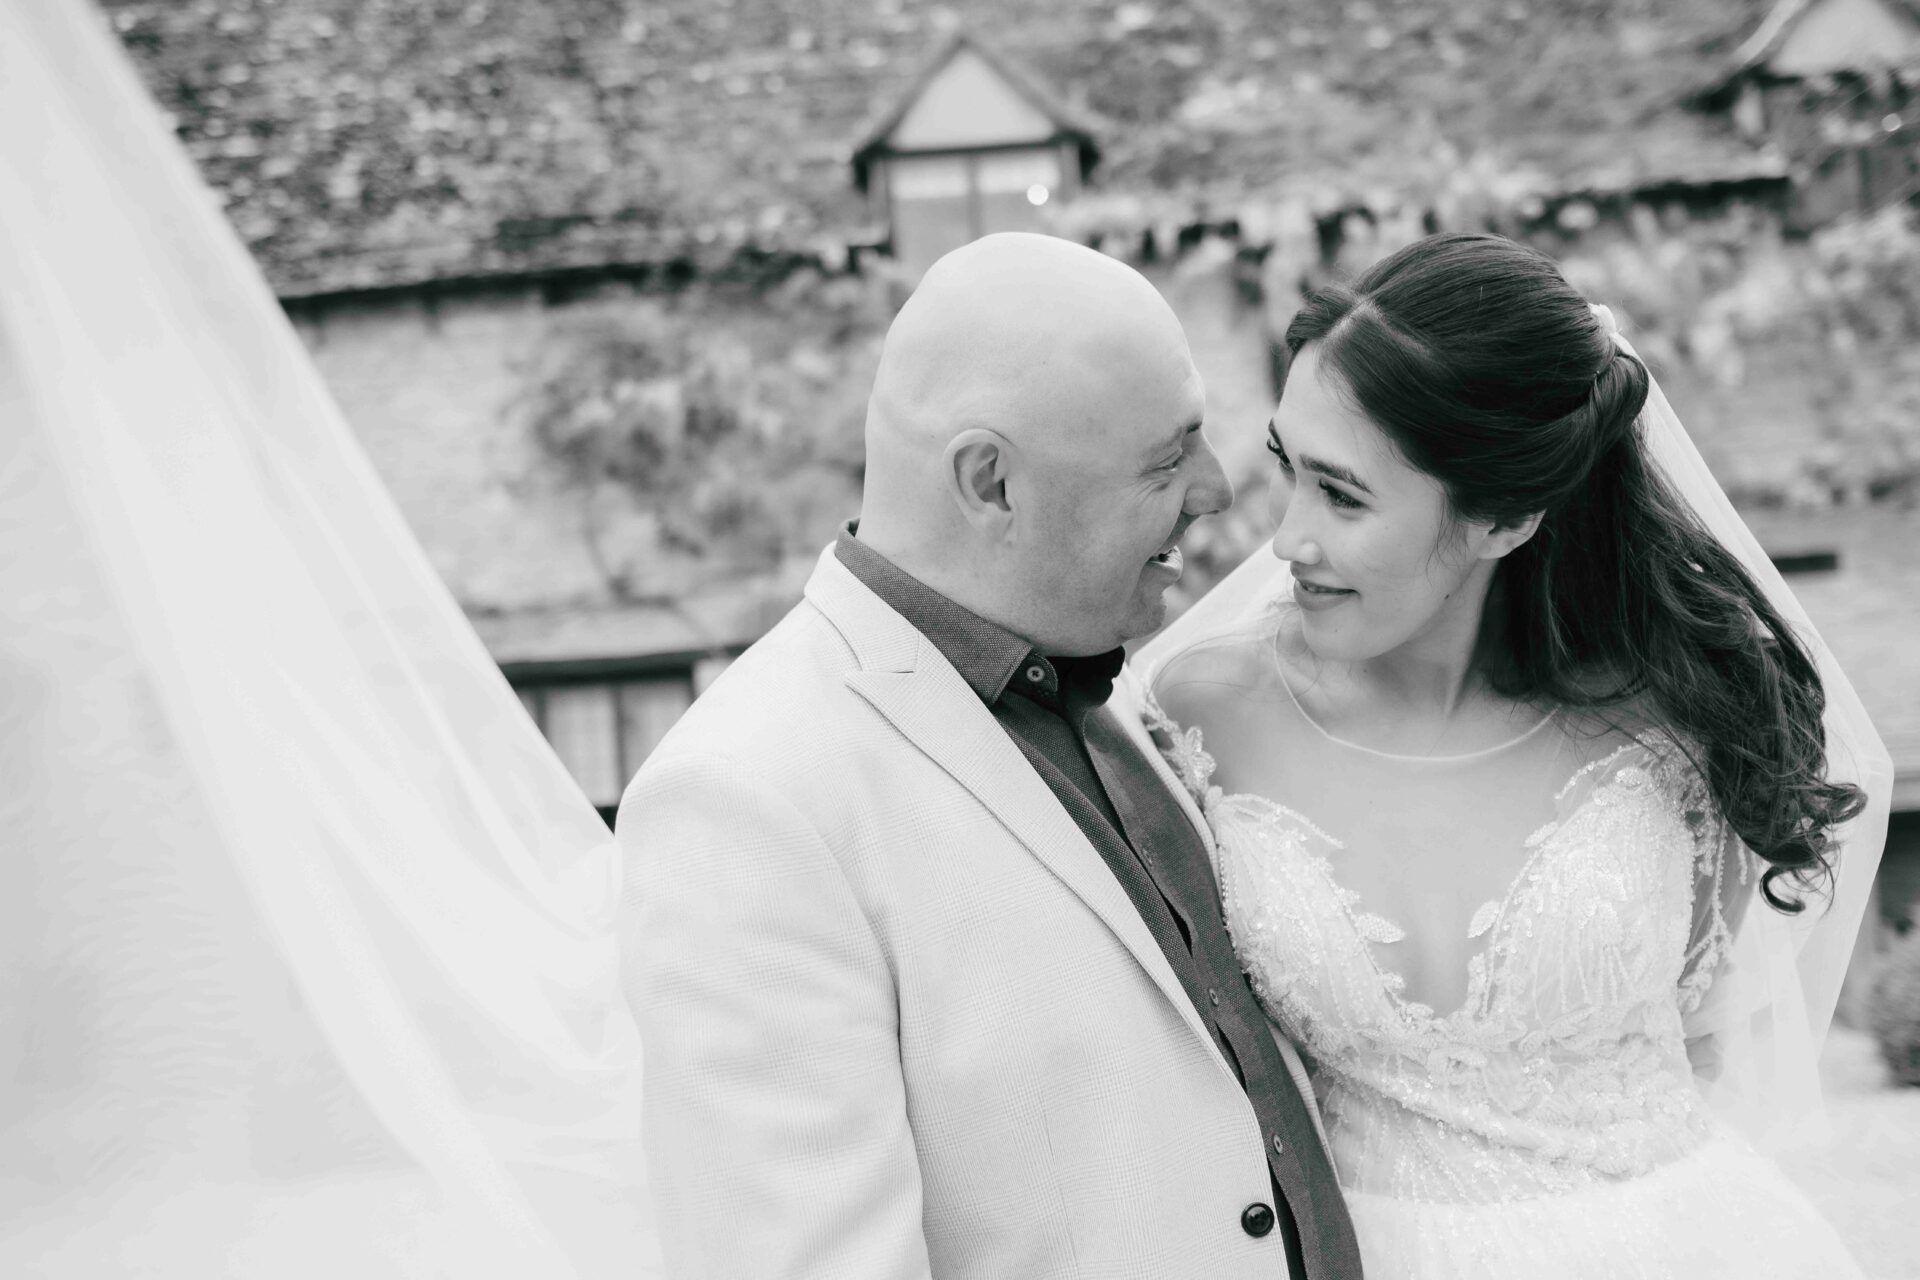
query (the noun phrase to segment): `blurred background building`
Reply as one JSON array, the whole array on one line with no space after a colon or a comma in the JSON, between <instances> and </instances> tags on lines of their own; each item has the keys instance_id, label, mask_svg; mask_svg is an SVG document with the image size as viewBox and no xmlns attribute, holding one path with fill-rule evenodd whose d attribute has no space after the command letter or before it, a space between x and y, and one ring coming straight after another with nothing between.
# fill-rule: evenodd
<instances>
[{"instance_id":1,"label":"blurred background building","mask_svg":"<svg viewBox=\"0 0 1920 1280\"><path fill-rule=\"evenodd\" d=\"M1051 225L1046 206L1071 202L1099 159L1092 128L1044 87L970 34L955 34L904 95L868 130L851 154L855 184L872 198L872 218L884 228L883 248L909 278L918 275L946 252L982 235L1002 231L1046 231Z\"/></svg>"},{"instance_id":2,"label":"blurred background building","mask_svg":"<svg viewBox=\"0 0 1920 1280\"><path fill-rule=\"evenodd\" d=\"M1780 0L1732 57L1730 70L1702 95L1701 106L1729 113L1742 138L1770 146L1794 161L1799 179L1796 189L1797 224L1809 229L1849 212L1874 209L1908 199L1920 178L1913 137L1903 114L1911 105L1912 83L1899 73L1920 64L1920 11L1901 0Z\"/></svg>"},{"instance_id":3,"label":"blurred background building","mask_svg":"<svg viewBox=\"0 0 1920 1280\"><path fill-rule=\"evenodd\" d=\"M103 0L102 6L283 301L368 453L535 718L602 811L703 684L793 603L816 554L857 506L864 399L886 324L924 265L965 238L1000 228L1044 229L1092 244L1145 270L1180 311L1209 390L1209 428L1248 502L1195 530L1183 589L1189 599L1263 536L1261 432L1273 399L1276 340L1304 291L1435 229L1494 228L1554 253L1577 284L1621 313L1726 484L1795 582L1874 711L1902 772L1881 894L1882 930L1906 929L1920 879L1920 250L1912 209L1920 183L1920 14L1905 0L1346 0L1074 0L910 6L896 0Z\"/></svg>"}]
</instances>

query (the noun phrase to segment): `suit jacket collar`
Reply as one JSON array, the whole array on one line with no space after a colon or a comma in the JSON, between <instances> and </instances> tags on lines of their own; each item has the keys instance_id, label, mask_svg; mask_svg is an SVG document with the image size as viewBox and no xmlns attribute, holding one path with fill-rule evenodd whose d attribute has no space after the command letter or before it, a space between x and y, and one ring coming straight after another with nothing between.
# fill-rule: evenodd
<instances>
[{"instance_id":1,"label":"suit jacket collar","mask_svg":"<svg viewBox=\"0 0 1920 1280\"><path fill-rule=\"evenodd\" d=\"M1048 657L1022 637L981 616L920 581L857 537L857 520L844 525L833 549L837 560L940 650L984 702L996 704L1020 670L1046 673L1022 682L1021 691L1064 713L1070 704L1077 715L1106 702L1125 658L1123 649L1086 657Z\"/></svg>"},{"instance_id":2,"label":"suit jacket collar","mask_svg":"<svg viewBox=\"0 0 1920 1280\"><path fill-rule=\"evenodd\" d=\"M844 677L848 686L864 698L917 749L930 757L984 806L1111 930L1206 1044L1223 1071L1231 1072L1154 937L1111 870L976 693L932 643L860 581L828 548L806 588L805 596L843 636L859 666Z\"/></svg>"},{"instance_id":3,"label":"suit jacket collar","mask_svg":"<svg viewBox=\"0 0 1920 1280\"><path fill-rule=\"evenodd\" d=\"M919 650L929 642L840 562L831 544L823 551L804 589L804 598L822 613L848 644L861 671L910 672L917 668Z\"/></svg>"},{"instance_id":4,"label":"suit jacket collar","mask_svg":"<svg viewBox=\"0 0 1920 1280\"><path fill-rule=\"evenodd\" d=\"M844 527L834 546L834 556L857 578L940 650L983 701L991 704L999 698L1018 669L1027 662L1033 650L1026 640L970 611L931 588L856 537L855 522Z\"/></svg>"}]
</instances>

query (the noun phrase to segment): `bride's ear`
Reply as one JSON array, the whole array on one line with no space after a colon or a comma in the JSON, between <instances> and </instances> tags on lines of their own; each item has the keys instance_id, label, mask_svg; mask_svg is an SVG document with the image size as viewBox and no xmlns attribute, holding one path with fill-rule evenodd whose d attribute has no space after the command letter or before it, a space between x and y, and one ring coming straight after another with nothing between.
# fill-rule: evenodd
<instances>
[{"instance_id":1,"label":"bride's ear","mask_svg":"<svg viewBox=\"0 0 1920 1280\"><path fill-rule=\"evenodd\" d=\"M1534 512L1516 520L1496 522L1481 545L1480 557L1484 559L1496 559L1503 558L1533 537L1541 524L1545 512Z\"/></svg>"}]
</instances>

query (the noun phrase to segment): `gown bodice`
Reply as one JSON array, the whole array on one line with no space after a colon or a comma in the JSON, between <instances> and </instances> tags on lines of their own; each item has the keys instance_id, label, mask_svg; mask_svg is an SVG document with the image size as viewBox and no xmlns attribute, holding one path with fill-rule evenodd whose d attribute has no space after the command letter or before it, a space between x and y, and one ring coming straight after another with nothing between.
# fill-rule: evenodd
<instances>
[{"instance_id":1,"label":"gown bodice","mask_svg":"<svg viewBox=\"0 0 1920 1280\"><path fill-rule=\"evenodd\" d=\"M1331 739L1294 701L1259 711L1297 718L1276 726L1286 794L1224 793L1200 728L1173 723L1149 695L1146 714L1211 827L1226 922L1256 993L1274 1022L1308 1055L1342 1186L1412 1200L1470 1204L1552 1195L1642 1175L1681 1158L1708 1139L1713 1126L1692 1078L1685 1021L1710 977L1728 935L1715 891L1736 848L1682 746L1647 735L1576 730L1556 716L1494 750L1441 758L1396 757ZM1356 852L1394 858L1412 849L1482 879L1487 897L1463 924L1471 944L1463 1002L1449 1013L1410 997L1401 964L1411 918L1398 922L1373 909L1345 874Z\"/></svg>"}]
</instances>

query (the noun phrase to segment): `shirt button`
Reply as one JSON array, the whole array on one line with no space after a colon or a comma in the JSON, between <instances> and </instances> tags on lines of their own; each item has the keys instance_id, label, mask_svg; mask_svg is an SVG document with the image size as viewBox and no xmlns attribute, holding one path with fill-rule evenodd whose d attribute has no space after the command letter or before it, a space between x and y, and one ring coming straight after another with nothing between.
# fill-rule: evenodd
<instances>
[{"instance_id":1,"label":"shirt button","mask_svg":"<svg viewBox=\"0 0 1920 1280\"><path fill-rule=\"evenodd\" d=\"M1217 1009L1221 1002L1217 989L1209 989L1207 995L1210 1006Z\"/></svg>"},{"instance_id":2,"label":"shirt button","mask_svg":"<svg viewBox=\"0 0 1920 1280\"><path fill-rule=\"evenodd\" d=\"M1273 1209L1264 1203L1257 1202L1248 1206L1243 1213L1241 1223L1244 1231L1251 1237L1260 1238L1270 1233L1275 1224L1275 1215Z\"/></svg>"},{"instance_id":3,"label":"shirt button","mask_svg":"<svg viewBox=\"0 0 1920 1280\"><path fill-rule=\"evenodd\" d=\"M1285 1147L1281 1137L1275 1135L1272 1139L1272 1146L1276 1155L1284 1155Z\"/></svg>"}]
</instances>

